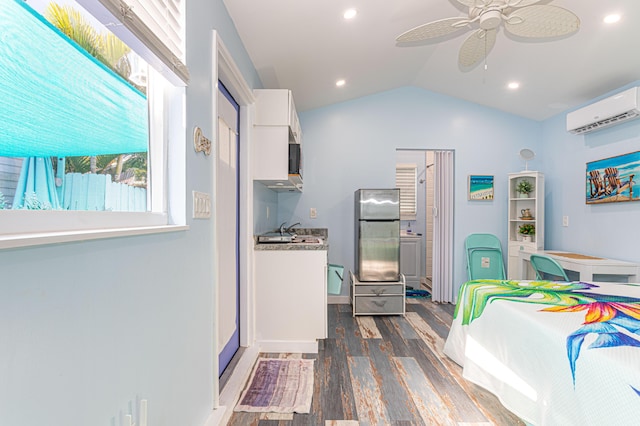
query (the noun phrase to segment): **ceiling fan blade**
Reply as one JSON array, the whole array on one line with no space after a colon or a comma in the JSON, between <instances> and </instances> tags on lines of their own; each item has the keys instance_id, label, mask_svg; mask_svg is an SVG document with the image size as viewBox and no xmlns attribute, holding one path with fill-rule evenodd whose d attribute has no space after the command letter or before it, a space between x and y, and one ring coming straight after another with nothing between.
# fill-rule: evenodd
<instances>
[{"instance_id":1,"label":"ceiling fan blade","mask_svg":"<svg viewBox=\"0 0 640 426\"><path fill-rule=\"evenodd\" d=\"M509 15L505 21L505 29L511 33L517 36L532 38L543 38L560 36L570 34L577 31L580 26L580 20L574 13L566 9L560 7L548 5L535 5L516 10Z\"/></svg>"},{"instance_id":2,"label":"ceiling fan blade","mask_svg":"<svg viewBox=\"0 0 640 426\"><path fill-rule=\"evenodd\" d=\"M536 3L538 3L542 0L508 0L507 2L507 6L510 7L516 7L518 8L532 5Z\"/></svg>"},{"instance_id":3,"label":"ceiling fan blade","mask_svg":"<svg viewBox=\"0 0 640 426\"><path fill-rule=\"evenodd\" d=\"M471 34L464 42L460 49L459 56L459 64L465 68L474 66L487 56L495 44L497 32L495 29L489 30L485 30L479 29Z\"/></svg>"},{"instance_id":4,"label":"ceiling fan blade","mask_svg":"<svg viewBox=\"0 0 640 426\"><path fill-rule=\"evenodd\" d=\"M460 4L464 5L470 8L487 6L496 0L457 0ZM525 1L531 1L529 0L522 0ZM510 0L513 1L518 1L516 0ZM535 1L539 1L541 0L537 0ZM499 0L502 1L504 0Z\"/></svg>"},{"instance_id":5,"label":"ceiling fan blade","mask_svg":"<svg viewBox=\"0 0 640 426\"><path fill-rule=\"evenodd\" d=\"M414 42L443 36L458 31L471 21L465 18L446 18L421 25L403 33L396 38L396 42Z\"/></svg>"}]
</instances>

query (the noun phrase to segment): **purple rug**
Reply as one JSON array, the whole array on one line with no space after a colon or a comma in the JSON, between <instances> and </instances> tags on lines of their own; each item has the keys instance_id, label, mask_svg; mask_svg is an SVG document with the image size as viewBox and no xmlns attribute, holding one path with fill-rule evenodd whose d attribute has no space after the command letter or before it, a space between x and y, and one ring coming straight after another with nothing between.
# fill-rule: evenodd
<instances>
[{"instance_id":1,"label":"purple rug","mask_svg":"<svg viewBox=\"0 0 640 426\"><path fill-rule=\"evenodd\" d=\"M259 358L248 382L248 387L244 390L234 411L254 412L299 413L309 413L313 394L314 366L314 360L302 359Z\"/></svg>"}]
</instances>

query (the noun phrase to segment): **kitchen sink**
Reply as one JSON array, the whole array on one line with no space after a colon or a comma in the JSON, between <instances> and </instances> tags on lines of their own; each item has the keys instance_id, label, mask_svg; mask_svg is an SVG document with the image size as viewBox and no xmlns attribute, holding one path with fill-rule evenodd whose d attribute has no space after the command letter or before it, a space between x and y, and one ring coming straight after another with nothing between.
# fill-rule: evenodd
<instances>
[{"instance_id":1,"label":"kitchen sink","mask_svg":"<svg viewBox=\"0 0 640 426\"><path fill-rule=\"evenodd\" d=\"M313 235L297 235L295 236L294 236L291 242L295 244L322 244L324 240L320 237Z\"/></svg>"},{"instance_id":2,"label":"kitchen sink","mask_svg":"<svg viewBox=\"0 0 640 426\"><path fill-rule=\"evenodd\" d=\"M271 232L258 236L258 243L291 243L295 236L295 234L285 233L282 234L278 232Z\"/></svg>"}]
</instances>

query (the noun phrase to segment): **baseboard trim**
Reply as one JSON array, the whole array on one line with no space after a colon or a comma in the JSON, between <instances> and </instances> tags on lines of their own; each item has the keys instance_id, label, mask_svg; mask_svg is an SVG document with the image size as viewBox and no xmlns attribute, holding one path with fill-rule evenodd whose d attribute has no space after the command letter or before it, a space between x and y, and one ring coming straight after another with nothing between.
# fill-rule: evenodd
<instances>
[{"instance_id":1,"label":"baseboard trim","mask_svg":"<svg viewBox=\"0 0 640 426\"><path fill-rule=\"evenodd\" d=\"M282 341L270 340L268 341L257 341L257 345L260 349L260 352L271 353L318 353L318 344L317 340L309 341Z\"/></svg>"},{"instance_id":2,"label":"baseboard trim","mask_svg":"<svg viewBox=\"0 0 640 426\"><path fill-rule=\"evenodd\" d=\"M327 295L327 303L330 304L349 304L350 300L349 296L341 296L343 295L337 296L333 296L329 295L328 297Z\"/></svg>"},{"instance_id":3,"label":"baseboard trim","mask_svg":"<svg viewBox=\"0 0 640 426\"><path fill-rule=\"evenodd\" d=\"M248 379L260 352L259 345L253 345L245 349L233 372L220 395L219 402L220 406L213 410L205 422L204 426L215 426L226 425L233 414L233 410Z\"/></svg>"}]
</instances>

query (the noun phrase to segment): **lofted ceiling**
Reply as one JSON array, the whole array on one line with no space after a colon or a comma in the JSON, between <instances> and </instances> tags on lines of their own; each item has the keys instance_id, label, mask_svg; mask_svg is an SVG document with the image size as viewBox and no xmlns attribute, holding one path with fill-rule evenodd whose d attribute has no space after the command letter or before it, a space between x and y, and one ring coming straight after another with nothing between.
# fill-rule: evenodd
<instances>
[{"instance_id":1,"label":"lofted ceiling","mask_svg":"<svg viewBox=\"0 0 640 426\"><path fill-rule=\"evenodd\" d=\"M461 3L471 0L326 0L319 1L294 0L223 0L265 88L287 88L293 90L297 110L304 111L404 86L415 86L505 111L534 120L543 120L636 80L640 80L640 25L633 23L633 19L640 19L640 0L542 0L535 4L560 6L573 12L580 18L580 29L572 35L540 40L533 40L511 35L499 26L495 45L484 61L474 68L462 70L458 63L458 51L471 31L459 33L406 46L396 42L396 37L405 31L434 20L453 17L468 18L468 8ZM612 13L621 14L620 22L606 25L603 17ZM355 18L346 21L343 12L354 7L358 12ZM506 85L514 80L521 84L517 90L509 90ZM345 79L345 86L337 87L335 83L340 79Z\"/></svg>"}]
</instances>

